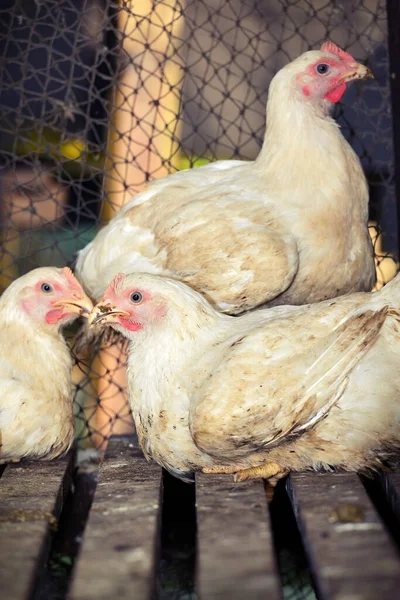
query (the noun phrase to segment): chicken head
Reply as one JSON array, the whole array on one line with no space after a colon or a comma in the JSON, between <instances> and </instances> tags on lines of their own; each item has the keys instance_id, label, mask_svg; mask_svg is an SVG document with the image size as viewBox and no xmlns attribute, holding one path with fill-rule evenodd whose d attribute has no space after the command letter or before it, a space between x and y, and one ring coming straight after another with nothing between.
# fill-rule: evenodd
<instances>
[{"instance_id":1,"label":"chicken head","mask_svg":"<svg viewBox=\"0 0 400 600\"><path fill-rule=\"evenodd\" d=\"M82 314L89 314L92 307L92 302L86 295L79 283L68 267L58 269L47 267L36 269L14 282L6 291L3 296L4 302L10 294L16 294L17 301L16 305L10 304L9 309L20 310L38 325L54 327L58 330Z\"/></svg>"},{"instance_id":2,"label":"chicken head","mask_svg":"<svg viewBox=\"0 0 400 600\"><path fill-rule=\"evenodd\" d=\"M132 287L124 274L120 273L114 279L108 287L101 302L95 308L91 313L88 320L88 325L104 324L110 325L115 329L124 333L137 331L146 326L146 328L159 322L167 315L167 299L159 294L154 294L147 290L141 287L140 289L135 285Z\"/></svg>"},{"instance_id":3,"label":"chicken head","mask_svg":"<svg viewBox=\"0 0 400 600\"><path fill-rule=\"evenodd\" d=\"M310 51L291 63L294 71L294 85L303 98L318 102L325 101L336 103L340 101L346 90L346 84L352 80L372 78L373 74L368 67L359 63L348 53L341 49L329 40L323 44L320 51ZM299 69L303 62L303 68Z\"/></svg>"}]
</instances>

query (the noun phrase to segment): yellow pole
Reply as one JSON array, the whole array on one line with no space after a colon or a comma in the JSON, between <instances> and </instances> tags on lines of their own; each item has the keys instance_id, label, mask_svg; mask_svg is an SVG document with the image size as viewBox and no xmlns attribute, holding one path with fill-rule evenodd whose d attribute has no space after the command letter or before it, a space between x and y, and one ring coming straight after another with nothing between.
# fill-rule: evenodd
<instances>
[{"instance_id":1,"label":"yellow pole","mask_svg":"<svg viewBox=\"0 0 400 600\"><path fill-rule=\"evenodd\" d=\"M184 21L182 0L164 0L161 4L149 0L124 0L117 20L121 39L121 55L127 59L128 65L122 72L114 88L111 101L109 135L104 185L105 197L101 212L102 222L107 222L134 194L142 189L149 180L165 176L176 169L180 126L181 92L184 72L182 68L184 47L183 32ZM101 432L96 441L96 446L112 432L121 433L132 429L126 397L126 359L119 345L100 351L92 367L99 376L97 387L100 406L96 413L95 428Z\"/></svg>"},{"instance_id":2,"label":"yellow pole","mask_svg":"<svg viewBox=\"0 0 400 600\"><path fill-rule=\"evenodd\" d=\"M183 80L182 57L184 48L183 33L183 3L178 0L166 0L156 4L151 0L126 0L119 14L119 29L121 37L121 55L129 63L122 72L114 88L110 114L110 124L104 186L106 199L102 208L102 217L106 222L135 193L143 188L149 180L165 176L176 168L176 156L179 148L178 133L180 120L181 86Z\"/></svg>"}]
</instances>

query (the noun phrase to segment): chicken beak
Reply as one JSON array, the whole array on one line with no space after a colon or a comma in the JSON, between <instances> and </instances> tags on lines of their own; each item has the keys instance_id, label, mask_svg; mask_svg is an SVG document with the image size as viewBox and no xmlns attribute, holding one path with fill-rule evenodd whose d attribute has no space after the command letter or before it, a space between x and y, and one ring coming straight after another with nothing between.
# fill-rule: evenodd
<instances>
[{"instance_id":1,"label":"chicken beak","mask_svg":"<svg viewBox=\"0 0 400 600\"><path fill-rule=\"evenodd\" d=\"M69 310L67 312L76 313L80 315L88 316L91 312L93 308L93 304L89 297L84 295L80 298L68 298L55 303L54 302L54 307L65 307Z\"/></svg>"},{"instance_id":2,"label":"chicken beak","mask_svg":"<svg viewBox=\"0 0 400 600\"><path fill-rule=\"evenodd\" d=\"M375 77L371 70L366 66L362 64L357 63L354 69L351 69L348 74L343 77L341 81L346 82L354 80L358 80L375 79Z\"/></svg>"},{"instance_id":3,"label":"chicken beak","mask_svg":"<svg viewBox=\"0 0 400 600\"><path fill-rule=\"evenodd\" d=\"M130 315L127 311L120 310L115 307L111 306L107 306L100 303L95 306L91 312L88 318L88 323L89 327L94 326L99 324L103 325L115 322L115 316L129 317Z\"/></svg>"}]
</instances>

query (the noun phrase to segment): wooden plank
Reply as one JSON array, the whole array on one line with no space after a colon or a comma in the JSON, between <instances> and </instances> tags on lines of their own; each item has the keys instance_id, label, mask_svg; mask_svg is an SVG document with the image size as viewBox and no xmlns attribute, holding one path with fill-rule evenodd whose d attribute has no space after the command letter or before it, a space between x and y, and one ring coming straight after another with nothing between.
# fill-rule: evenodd
<instances>
[{"instance_id":1,"label":"wooden plank","mask_svg":"<svg viewBox=\"0 0 400 600\"><path fill-rule=\"evenodd\" d=\"M154 463L147 463L138 447L136 436L115 436L110 440L104 461L100 468L98 484L83 542L83 547L78 562L70 596L70 600L101 600L133 598L137 600L148 600L154 588L155 567L157 548L161 483L161 469Z\"/></svg>"},{"instance_id":2,"label":"wooden plank","mask_svg":"<svg viewBox=\"0 0 400 600\"><path fill-rule=\"evenodd\" d=\"M292 474L288 484L288 489L310 564L319 598L331 600L349 598L356 600L393 600L398 597L400 586L400 559L397 550L357 475L349 473L321 474L304 474Z\"/></svg>"},{"instance_id":3,"label":"wooden plank","mask_svg":"<svg viewBox=\"0 0 400 600\"><path fill-rule=\"evenodd\" d=\"M261 481L241 484L235 484L228 475L208 475L198 474L196 478L196 497L198 528L198 549L197 582L200 600L241 600L272 599L281 598L280 585L275 559L265 490Z\"/></svg>"},{"instance_id":4,"label":"wooden plank","mask_svg":"<svg viewBox=\"0 0 400 600\"><path fill-rule=\"evenodd\" d=\"M55 527L71 480L72 468L72 452L68 457L58 460L46 462L29 462L7 466L0 480L0 582L1 596L10 600L25 600L29 597L47 557L49 546L51 528Z\"/></svg>"}]
</instances>

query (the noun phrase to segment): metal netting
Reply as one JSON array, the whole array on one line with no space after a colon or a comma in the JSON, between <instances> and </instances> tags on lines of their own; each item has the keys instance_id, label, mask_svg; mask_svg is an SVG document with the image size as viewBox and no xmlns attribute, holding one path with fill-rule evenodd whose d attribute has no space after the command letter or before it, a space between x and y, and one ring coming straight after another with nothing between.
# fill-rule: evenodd
<instances>
[{"instance_id":1,"label":"metal netting","mask_svg":"<svg viewBox=\"0 0 400 600\"><path fill-rule=\"evenodd\" d=\"M106 222L122 204L154 178L221 158L255 159L263 141L268 84L276 71L299 54L330 39L370 66L376 77L376 83L350 87L336 112L343 132L361 158L370 186L370 230L374 241L379 287L396 274L398 239L395 195L386 6L385 0L146 0L1 0L0 9L0 224L1 228L0 285L3 290L12 280L36 266L73 264L75 254L93 238L101 223ZM77 355L74 372L77 436L83 446L102 447L110 435L134 430L125 390L125 357L119 345L101 349L96 355ZM285 599L315 597L308 574L285 553L290 545L286 541L280 557ZM69 334L72 349L73 329Z\"/></svg>"},{"instance_id":2,"label":"metal netting","mask_svg":"<svg viewBox=\"0 0 400 600\"><path fill-rule=\"evenodd\" d=\"M265 124L265 107L269 82L276 71L299 54L330 39L368 64L376 75L376 82L351 86L336 114L343 132L361 158L367 174L371 195L370 219L380 285L391 278L396 271L397 235L388 59L386 9L384 0L353 0L344 2L323 0L145 0L115 2L111 0L2 0L0 7L0 158L1 228L0 283L3 288L21 274L37 266L73 264L75 253L92 239L99 226L148 181L175 171L222 158L255 159L261 146ZM101 350L96 356L77 356L75 368L77 431L82 444L100 446L111 434L132 430L133 426L125 394L124 357L119 346Z\"/></svg>"}]
</instances>

